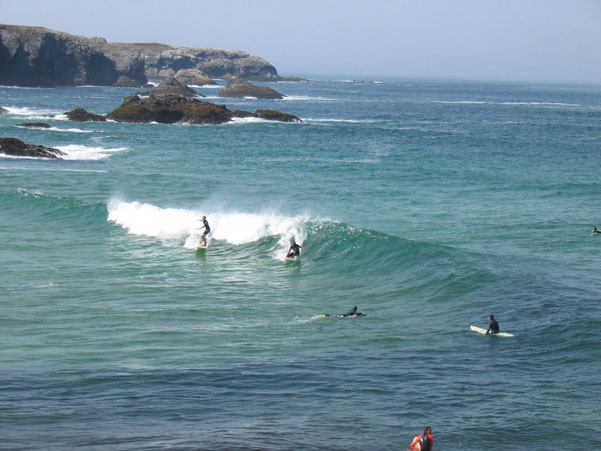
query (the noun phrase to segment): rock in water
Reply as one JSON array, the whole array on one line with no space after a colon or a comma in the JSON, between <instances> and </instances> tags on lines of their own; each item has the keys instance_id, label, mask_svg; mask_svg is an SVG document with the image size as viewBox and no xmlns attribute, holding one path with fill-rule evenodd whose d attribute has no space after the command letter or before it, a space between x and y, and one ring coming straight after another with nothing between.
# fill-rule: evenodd
<instances>
[{"instance_id":1,"label":"rock in water","mask_svg":"<svg viewBox=\"0 0 601 451\"><path fill-rule=\"evenodd\" d=\"M66 154L58 149L46 147L38 145L27 144L15 138L0 138L0 153L13 156L24 157L57 158L65 155Z\"/></svg>"},{"instance_id":2,"label":"rock in water","mask_svg":"<svg viewBox=\"0 0 601 451\"><path fill-rule=\"evenodd\" d=\"M176 77L171 76L162 81L158 86L150 90L150 95L154 96L161 95L173 95L189 97L202 96L193 89L182 83L175 78Z\"/></svg>"},{"instance_id":3,"label":"rock in water","mask_svg":"<svg viewBox=\"0 0 601 451\"><path fill-rule=\"evenodd\" d=\"M46 123L23 123L18 125L19 127L32 128L48 128L52 127L48 124Z\"/></svg>"},{"instance_id":4,"label":"rock in water","mask_svg":"<svg viewBox=\"0 0 601 451\"><path fill-rule=\"evenodd\" d=\"M268 120L272 120L286 122L302 122L302 120L296 116L284 113L275 110L261 109L263 110L258 110L254 113L258 116L257 117Z\"/></svg>"},{"instance_id":5,"label":"rock in water","mask_svg":"<svg viewBox=\"0 0 601 451\"><path fill-rule=\"evenodd\" d=\"M205 85L216 85L215 81L205 73L197 69L182 69L175 74L175 78L180 82L186 85L196 85L200 86Z\"/></svg>"},{"instance_id":6,"label":"rock in water","mask_svg":"<svg viewBox=\"0 0 601 451\"><path fill-rule=\"evenodd\" d=\"M284 96L272 88L254 85L248 81L236 78L231 78L223 89L221 89L218 95L221 97L235 98L254 97L258 99L283 99Z\"/></svg>"},{"instance_id":7,"label":"rock in water","mask_svg":"<svg viewBox=\"0 0 601 451\"><path fill-rule=\"evenodd\" d=\"M78 108L76 109L65 113L68 118L73 121L86 122L103 122L107 119L103 116L87 112L84 108Z\"/></svg>"}]
</instances>

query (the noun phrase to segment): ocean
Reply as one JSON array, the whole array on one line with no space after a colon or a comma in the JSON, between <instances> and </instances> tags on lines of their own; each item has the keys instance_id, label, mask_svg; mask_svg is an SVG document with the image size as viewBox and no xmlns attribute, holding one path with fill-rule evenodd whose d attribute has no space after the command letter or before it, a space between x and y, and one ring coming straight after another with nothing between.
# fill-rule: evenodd
<instances>
[{"instance_id":1,"label":"ocean","mask_svg":"<svg viewBox=\"0 0 601 451\"><path fill-rule=\"evenodd\" d=\"M545 84L406 80L350 80L313 77L310 81L267 84L287 96L284 100L220 99L216 88L196 87L210 101L245 110L272 108L301 117L304 123L282 123L248 118L214 126L69 122L63 113L78 107L106 115L137 89L97 87L42 89L0 87L0 105L10 113L0 116L0 135L60 149L68 154L61 160L0 157L0 449L227 449L404 450L425 425L432 426L436 450L575 449L601 449L601 235L591 234L593 225L601 225L601 87ZM514 338L486 337L470 332L470 325L485 327L491 313ZM208 250L197 250L203 214L211 226ZM306 248L296 262L284 260L292 238ZM19 127L24 122L48 122L47 130ZM365 317L337 317L356 305Z\"/></svg>"}]
</instances>

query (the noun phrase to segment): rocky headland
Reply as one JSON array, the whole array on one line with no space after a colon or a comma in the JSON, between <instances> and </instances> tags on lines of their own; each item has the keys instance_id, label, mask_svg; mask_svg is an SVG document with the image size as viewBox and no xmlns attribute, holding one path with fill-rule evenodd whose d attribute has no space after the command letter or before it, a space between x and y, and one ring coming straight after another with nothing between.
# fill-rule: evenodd
<instances>
[{"instance_id":1,"label":"rocky headland","mask_svg":"<svg viewBox=\"0 0 601 451\"><path fill-rule=\"evenodd\" d=\"M6 137L8 138L0 138L0 153L12 156L23 157L27 157L50 158L54 159L59 158L65 155L65 153L58 149L37 145L27 144L15 138Z\"/></svg>"},{"instance_id":2,"label":"rocky headland","mask_svg":"<svg viewBox=\"0 0 601 451\"><path fill-rule=\"evenodd\" d=\"M264 59L238 50L226 50L198 47L171 46L157 43L109 43L104 38L77 36L40 27L7 25L0 25L0 84L17 86L48 87L91 85L111 86L120 85L140 86L148 82L148 78L166 78L183 69L196 69L211 78L237 77L249 80L264 81L277 81L279 77L276 68Z\"/></svg>"}]
</instances>

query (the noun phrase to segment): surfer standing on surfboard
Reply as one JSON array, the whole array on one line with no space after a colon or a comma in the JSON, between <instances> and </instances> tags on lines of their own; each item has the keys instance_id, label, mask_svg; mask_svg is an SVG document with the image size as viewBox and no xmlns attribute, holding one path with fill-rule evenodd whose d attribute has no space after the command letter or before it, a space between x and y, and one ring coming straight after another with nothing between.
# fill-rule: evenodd
<instances>
[{"instance_id":1,"label":"surfer standing on surfboard","mask_svg":"<svg viewBox=\"0 0 601 451\"><path fill-rule=\"evenodd\" d=\"M491 314L489 317L489 326L486 332L486 335L491 334L495 334L499 333L500 329L498 321L494 320L494 315Z\"/></svg>"},{"instance_id":2,"label":"surfer standing on surfboard","mask_svg":"<svg viewBox=\"0 0 601 451\"><path fill-rule=\"evenodd\" d=\"M300 254L300 250L306 250L306 248L305 248L300 245L296 243L294 239L292 239L290 248L286 256L286 258L295 258L299 256Z\"/></svg>"},{"instance_id":3,"label":"surfer standing on surfboard","mask_svg":"<svg viewBox=\"0 0 601 451\"><path fill-rule=\"evenodd\" d=\"M210 227L206 218L206 216L202 216L202 218L203 226L198 229L204 228L205 229L201 237L205 246L207 245L206 237L210 232Z\"/></svg>"}]
</instances>

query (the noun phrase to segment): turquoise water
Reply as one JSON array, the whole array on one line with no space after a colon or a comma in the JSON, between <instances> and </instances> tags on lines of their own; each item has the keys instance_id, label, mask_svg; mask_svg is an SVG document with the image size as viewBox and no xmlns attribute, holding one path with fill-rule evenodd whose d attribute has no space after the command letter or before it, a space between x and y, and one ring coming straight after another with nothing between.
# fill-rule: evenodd
<instances>
[{"instance_id":1,"label":"turquoise water","mask_svg":"<svg viewBox=\"0 0 601 451\"><path fill-rule=\"evenodd\" d=\"M0 433L5 449L65 449L79 446L108 449L404 449L427 423L433 428L437 449L513 449L569 449L586 437L590 449L601 448L600 237L591 234L593 224L600 225L601 87L410 81L353 82L340 80L269 84L288 97L283 101L227 100L229 109L273 108L302 117L304 124L288 124L249 119L218 126L67 122L62 114L79 106L104 115L136 90L94 87L47 89L0 88L0 104L11 113L0 117L0 134L64 150L68 159L55 161L0 157L0 303ZM482 337L469 330L470 323L485 327L491 312L514 338ZM201 215L206 215L212 228L207 251L196 251ZM307 248L299 261L285 262L284 256L291 237ZM368 316L360 318L323 318L323 313L343 313L355 305ZM36 121L49 123L52 129L25 129L17 124ZM217 89L197 88L218 104Z\"/></svg>"}]
</instances>

